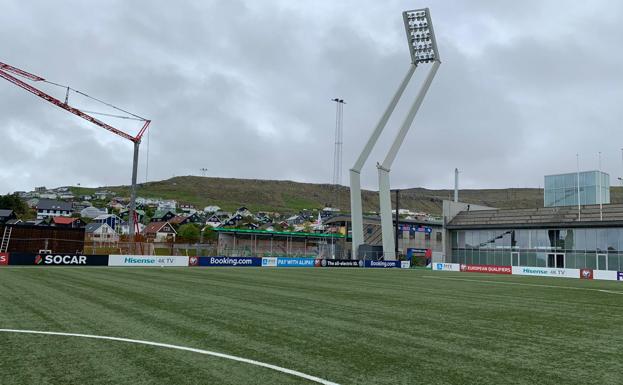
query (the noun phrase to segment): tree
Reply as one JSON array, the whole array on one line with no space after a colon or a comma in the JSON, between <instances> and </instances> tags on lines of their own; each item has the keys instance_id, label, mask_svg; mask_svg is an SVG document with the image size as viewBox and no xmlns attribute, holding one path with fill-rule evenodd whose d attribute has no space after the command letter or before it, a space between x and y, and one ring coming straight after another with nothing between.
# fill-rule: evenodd
<instances>
[{"instance_id":1,"label":"tree","mask_svg":"<svg viewBox=\"0 0 623 385\"><path fill-rule=\"evenodd\" d=\"M200 237L200 231L199 227L194 224L185 224L180 227L178 231L178 236L191 243L194 243L198 241Z\"/></svg>"},{"instance_id":2,"label":"tree","mask_svg":"<svg viewBox=\"0 0 623 385\"><path fill-rule=\"evenodd\" d=\"M28 205L16 194L8 194L0 197L0 209L6 209L13 210L17 216L22 216L28 213L29 209Z\"/></svg>"},{"instance_id":3,"label":"tree","mask_svg":"<svg viewBox=\"0 0 623 385\"><path fill-rule=\"evenodd\" d=\"M204 242L207 241L214 241L218 238L218 234L213 229L208 226L206 226L206 227L203 231L203 238Z\"/></svg>"}]
</instances>

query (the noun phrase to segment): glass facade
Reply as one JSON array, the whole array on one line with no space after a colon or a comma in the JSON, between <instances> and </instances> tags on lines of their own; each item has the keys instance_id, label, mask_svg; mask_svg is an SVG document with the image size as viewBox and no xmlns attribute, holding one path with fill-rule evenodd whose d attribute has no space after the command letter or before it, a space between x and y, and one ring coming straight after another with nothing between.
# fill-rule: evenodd
<instances>
[{"instance_id":1,"label":"glass facade","mask_svg":"<svg viewBox=\"0 0 623 385\"><path fill-rule=\"evenodd\" d=\"M525 229L450 230L452 246L452 253L451 262L465 264L513 266L581 268L604 270L623 271L623 227L619 228Z\"/></svg>"},{"instance_id":2,"label":"glass facade","mask_svg":"<svg viewBox=\"0 0 623 385\"><path fill-rule=\"evenodd\" d=\"M601 192L601 203L606 204L610 204L610 179L608 174L600 171L586 171L586 172L562 174L545 176L544 189L544 207L569 206L578 205L578 180L579 182L579 188L580 204L585 205L600 204L600 190Z\"/></svg>"}]
</instances>

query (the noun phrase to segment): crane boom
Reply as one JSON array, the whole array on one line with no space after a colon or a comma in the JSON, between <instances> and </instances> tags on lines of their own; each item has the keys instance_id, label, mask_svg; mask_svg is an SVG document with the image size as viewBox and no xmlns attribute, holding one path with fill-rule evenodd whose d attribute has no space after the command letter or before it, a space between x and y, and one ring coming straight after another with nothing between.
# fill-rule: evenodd
<instances>
[{"instance_id":1,"label":"crane boom","mask_svg":"<svg viewBox=\"0 0 623 385\"><path fill-rule=\"evenodd\" d=\"M41 77L4 63L0 62L0 77L69 112L75 115L134 143L134 151L131 193L129 209L129 218L130 236L134 237L139 228L135 208L138 160L139 146L143 135L149 127L151 120L143 119L144 123L136 136L131 135L104 122L68 104L67 100L64 102L15 77L14 75L20 76L32 81L40 81L54 84ZM112 107L117 108L109 104L102 102ZM88 96L82 93L79 93L83 95ZM69 87L67 89L69 93Z\"/></svg>"},{"instance_id":2,"label":"crane boom","mask_svg":"<svg viewBox=\"0 0 623 385\"><path fill-rule=\"evenodd\" d=\"M45 79L0 62L0 76L10 82L57 106L63 109L115 134L133 142L140 141L141 137L151 122L146 120L138 135L135 137L107 124L92 116L78 109L73 107L50 95L34 87L11 75L5 71L10 71L35 81L43 81Z\"/></svg>"}]
</instances>

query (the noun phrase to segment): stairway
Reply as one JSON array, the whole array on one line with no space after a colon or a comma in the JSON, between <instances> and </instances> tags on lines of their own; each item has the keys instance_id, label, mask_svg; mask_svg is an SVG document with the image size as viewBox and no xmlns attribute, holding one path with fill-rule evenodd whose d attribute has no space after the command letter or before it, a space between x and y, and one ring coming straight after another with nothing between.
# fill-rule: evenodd
<instances>
[{"instance_id":1,"label":"stairway","mask_svg":"<svg viewBox=\"0 0 623 385\"><path fill-rule=\"evenodd\" d=\"M0 244L0 253L6 253L8 250L8 248L12 231L12 227L8 226L5 226L2 241Z\"/></svg>"}]
</instances>

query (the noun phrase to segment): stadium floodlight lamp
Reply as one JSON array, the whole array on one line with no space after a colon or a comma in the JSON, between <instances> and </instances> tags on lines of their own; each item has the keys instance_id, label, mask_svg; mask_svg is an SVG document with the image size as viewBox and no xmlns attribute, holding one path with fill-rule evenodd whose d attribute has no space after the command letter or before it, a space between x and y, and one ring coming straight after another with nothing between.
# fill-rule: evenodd
<instances>
[{"instance_id":1,"label":"stadium floodlight lamp","mask_svg":"<svg viewBox=\"0 0 623 385\"><path fill-rule=\"evenodd\" d=\"M423 9L407 11L403 12L403 18L409 46L412 62L413 64L426 63L440 60L430 14L428 7Z\"/></svg>"}]
</instances>

